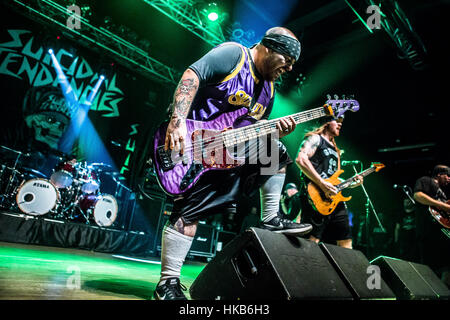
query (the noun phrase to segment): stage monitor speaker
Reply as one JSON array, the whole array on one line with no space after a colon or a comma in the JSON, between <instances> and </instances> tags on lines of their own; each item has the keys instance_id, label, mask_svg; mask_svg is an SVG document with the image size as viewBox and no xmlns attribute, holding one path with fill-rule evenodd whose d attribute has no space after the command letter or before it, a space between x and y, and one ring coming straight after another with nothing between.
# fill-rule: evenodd
<instances>
[{"instance_id":1,"label":"stage monitor speaker","mask_svg":"<svg viewBox=\"0 0 450 320\"><path fill-rule=\"evenodd\" d=\"M372 268L370 262L362 252L358 250L344 248L334 245L320 243L319 245L331 263L335 268L350 291L356 300L369 300L374 299L395 300L396 298L394 293L383 279L376 269Z\"/></svg>"},{"instance_id":2,"label":"stage monitor speaker","mask_svg":"<svg viewBox=\"0 0 450 320\"><path fill-rule=\"evenodd\" d=\"M399 300L424 300L445 299L449 299L450 295L449 289L447 287L428 266L421 264L406 261L388 257L380 256L372 261L372 264L379 266L382 276L396 295Z\"/></svg>"},{"instance_id":3,"label":"stage monitor speaker","mask_svg":"<svg viewBox=\"0 0 450 320\"><path fill-rule=\"evenodd\" d=\"M352 295L317 243L297 237L288 236L257 228L250 228L229 242L205 267L190 287L190 294L193 299L202 300L213 300L219 298L223 300L246 300L267 299L272 300L327 299L338 299L353 300Z\"/></svg>"}]
</instances>

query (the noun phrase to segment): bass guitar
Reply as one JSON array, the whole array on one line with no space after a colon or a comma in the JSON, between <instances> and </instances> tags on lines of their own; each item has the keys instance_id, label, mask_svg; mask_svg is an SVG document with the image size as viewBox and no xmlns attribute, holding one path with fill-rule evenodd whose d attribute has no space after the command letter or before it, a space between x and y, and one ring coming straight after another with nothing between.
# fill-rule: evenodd
<instances>
[{"instance_id":1,"label":"bass guitar","mask_svg":"<svg viewBox=\"0 0 450 320\"><path fill-rule=\"evenodd\" d=\"M204 173L213 170L222 170L231 169L244 164L243 160L234 156L234 151L245 143L277 132L277 124L280 120L289 116L260 122L239 128L234 127L236 121L248 113L248 109L243 107L234 111L225 113L210 121L198 121L187 119L186 124L187 132L183 155L168 149L164 149L168 121L164 122L156 131L153 138L153 147L152 160L158 183L165 193L172 196L179 196L185 194L194 186ZM296 124L305 122L322 117L332 115L339 117L348 110L355 112L359 110L359 103L352 99L329 99L324 106L291 115Z\"/></svg>"},{"instance_id":2,"label":"bass guitar","mask_svg":"<svg viewBox=\"0 0 450 320\"><path fill-rule=\"evenodd\" d=\"M433 207L429 207L429 211L434 219L444 227L448 229L450 229L450 217L449 213L446 212L435 208ZM450 200L449 200L445 202L450 205Z\"/></svg>"},{"instance_id":3,"label":"bass guitar","mask_svg":"<svg viewBox=\"0 0 450 320\"><path fill-rule=\"evenodd\" d=\"M341 170L336 171L333 175L325 180L329 182L335 186L338 192L337 194L329 197L328 198L325 194L315 183L311 182L308 184L307 189L308 196L310 201L314 207L320 214L324 215L328 215L332 213L340 202L349 201L352 197L345 197L342 195L342 191L351 185L355 176L359 175L364 177L374 172L380 171L386 165L379 163L372 163L371 167L352 177L342 182L339 180L339 176L345 171Z\"/></svg>"}]
</instances>

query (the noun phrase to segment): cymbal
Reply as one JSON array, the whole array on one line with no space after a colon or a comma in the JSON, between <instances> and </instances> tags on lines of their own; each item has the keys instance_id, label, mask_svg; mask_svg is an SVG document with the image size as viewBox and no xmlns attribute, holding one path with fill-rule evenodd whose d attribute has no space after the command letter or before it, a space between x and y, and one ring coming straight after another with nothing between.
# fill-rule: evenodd
<instances>
[{"instance_id":1,"label":"cymbal","mask_svg":"<svg viewBox=\"0 0 450 320\"><path fill-rule=\"evenodd\" d=\"M109 175L115 177L121 176L120 172L116 171L112 171L108 172L104 172L104 174Z\"/></svg>"},{"instance_id":2,"label":"cymbal","mask_svg":"<svg viewBox=\"0 0 450 320\"><path fill-rule=\"evenodd\" d=\"M37 170L31 168L25 167L21 168L21 169L24 173L29 174L36 177L42 178L46 178L47 176L43 173Z\"/></svg>"},{"instance_id":3,"label":"cymbal","mask_svg":"<svg viewBox=\"0 0 450 320\"><path fill-rule=\"evenodd\" d=\"M104 163L91 163L91 164L87 166L94 170L99 171L108 171L106 172L114 171L114 169L111 165Z\"/></svg>"}]
</instances>

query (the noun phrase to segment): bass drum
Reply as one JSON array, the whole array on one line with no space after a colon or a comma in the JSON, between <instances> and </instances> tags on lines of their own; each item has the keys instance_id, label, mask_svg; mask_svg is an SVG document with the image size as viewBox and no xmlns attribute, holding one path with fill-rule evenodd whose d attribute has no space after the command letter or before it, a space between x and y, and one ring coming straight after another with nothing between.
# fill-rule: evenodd
<instances>
[{"instance_id":1,"label":"bass drum","mask_svg":"<svg viewBox=\"0 0 450 320\"><path fill-rule=\"evenodd\" d=\"M22 183L17 192L16 201L19 208L24 213L37 216L44 215L54 208L59 201L59 193L55 186L49 181L45 179L32 179Z\"/></svg>"},{"instance_id":2,"label":"bass drum","mask_svg":"<svg viewBox=\"0 0 450 320\"><path fill-rule=\"evenodd\" d=\"M105 227L111 226L115 221L117 217L118 209L118 205L116 199L112 195L106 194L95 196L97 195L90 195L86 194L81 196L79 200L79 205L82 211L89 215L93 212L93 217L95 222L98 226Z\"/></svg>"}]
</instances>

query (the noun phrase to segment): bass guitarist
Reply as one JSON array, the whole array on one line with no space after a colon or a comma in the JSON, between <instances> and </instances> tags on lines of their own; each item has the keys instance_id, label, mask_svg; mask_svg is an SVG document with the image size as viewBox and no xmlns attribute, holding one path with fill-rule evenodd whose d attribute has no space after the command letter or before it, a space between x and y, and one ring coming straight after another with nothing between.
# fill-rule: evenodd
<instances>
[{"instance_id":1,"label":"bass guitarist","mask_svg":"<svg viewBox=\"0 0 450 320\"><path fill-rule=\"evenodd\" d=\"M319 119L320 126L313 130L305 134L305 137L300 146L296 159L296 164L300 168L303 182L303 191L305 195L302 198L302 222L311 224L313 228L309 235L309 239L317 243L323 240L337 241L337 245L347 248L352 248L352 241L348 213L344 202L340 202L333 212L328 215L323 215L316 211L307 198L306 194L306 190L308 183L314 183L321 189L326 197L329 197L337 194L337 190L335 186L324 179L331 177L337 170L340 170L340 151L336 144L335 139L340 133L344 117L336 118L330 116ZM363 177L358 175L354 179L351 188L357 187L363 183Z\"/></svg>"},{"instance_id":2,"label":"bass guitarist","mask_svg":"<svg viewBox=\"0 0 450 320\"><path fill-rule=\"evenodd\" d=\"M300 57L300 43L294 34L286 28L274 27L267 31L261 42L250 48L234 43L225 43L214 48L185 71L175 91L170 121L166 131L165 148L183 154L187 137L186 119L201 121L210 121L229 111L244 107L248 107L248 113L232 127L242 127L268 119L274 100L274 81L281 75L292 70L292 66ZM271 156L271 161L276 163L275 174L262 176L258 168L249 169L247 165L235 170L218 171L213 174L205 173L200 181L187 195L174 197L174 206L169 223L162 232L161 277L154 294L154 299L182 300L186 299L180 283L180 272L195 235L198 221L210 215L235 213L238 196L247 190L260 190L261 206L261 216L263 227L276 232L300 235L307 233L312 229L310 225L296 223L278 217L278 208L285 177L286 165L292 162L284 146L278 139L277 157ZM277 124L279 138L289 134L295 129L295 119L287 118Z\"/></svg>"}]
</instances>

